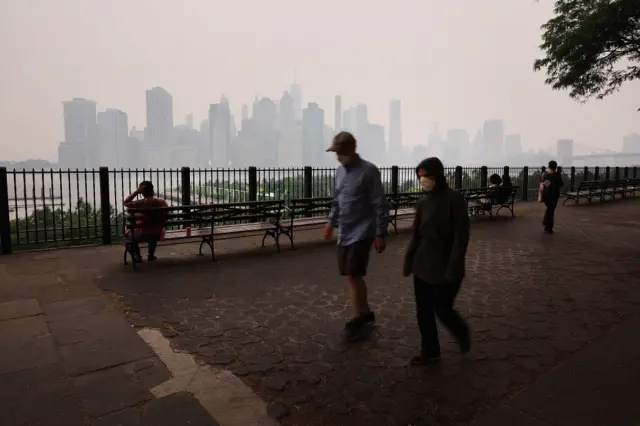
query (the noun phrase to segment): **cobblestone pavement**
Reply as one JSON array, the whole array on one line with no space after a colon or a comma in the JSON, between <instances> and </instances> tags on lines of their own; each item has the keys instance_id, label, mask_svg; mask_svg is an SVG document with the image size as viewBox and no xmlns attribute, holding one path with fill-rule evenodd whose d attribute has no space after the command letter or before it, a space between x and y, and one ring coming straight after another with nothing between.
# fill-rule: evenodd
<instances>
[{"instance_id":1,"label":"cobblestone pavement","mask_svg":"<svg viewBox=\"0 0 640 426\"><path fill-rule=\"evenodd\" d=\"M407 368L408 357L416 354L419 336L415 320L411 280L400 276L400 266L408 234L390 237L386 253L373 256L369 276L370 300L378 319L378 326L366 342L344 346L338 335L350 313L345 283L337 275L333 245L310 243L293 251L255 250L247 254L221 256L214 265L202 258L169 255L174 249L162 248L165 258L153 265L143 265L137 274L121 266L118 248L98 249L99 254L81 261L85 276L97 277L98 286L118 297L133 326L159 328L172 342L174 348L192 353L207 363L231 369L270 404L270 412L286 425L464 425L489 406L503 400L605 333L640 307L640 288L632 281L640 272L640 222L638 214L640 199L593 206L570 206L559 208L556 235L542 235L538 205L529 206L535 213L514 219L474 222L468 258L468 276L458 300L458 308L470 320L475 347L463 358L451 338L442 331L444 358L440 365L429 368ZM301 240L317 240L318 230L300 234Z\"/></svg>"}]
</instances>

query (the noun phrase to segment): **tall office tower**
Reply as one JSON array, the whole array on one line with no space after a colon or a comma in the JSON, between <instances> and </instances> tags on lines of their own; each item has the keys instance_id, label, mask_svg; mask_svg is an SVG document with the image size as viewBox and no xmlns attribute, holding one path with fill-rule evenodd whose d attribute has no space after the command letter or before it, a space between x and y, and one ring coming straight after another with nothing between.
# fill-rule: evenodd
<instances>
[{"instance_id":1,"label":"tall office tower","mask_svg":"<svg viewBox=\"0 0 640 426\"><path fill-rule=\"evenodd\" d=\"M570 139L562 139L557 141L557 162L562 166L571 166L572 164L573 155L574 141Z\"/></svg>"},{"instance_id":2,"label":"tall office tower","mask_svg":"<svg viewBox=\"0 0 640 426\"><path fill-rule=\"evenodd\" d=\"M157 167L168 167L170 164L170 160L174 122L173 117L173 101L172 96L163 88L159 87L155 87L146 91L146 123L145 138L149 151L150 166Z\"/></svg>"},{"instance_id":3,"label":"tall office tower","mask_svg":"<svg viewBox=\"0 0 640 426\"><path fill-rule=\"evenodd\" d=\"M377 165L392 165L387 156L385 137L385 129L383 126L374 124L367 124L359 127L359 133L358 150L362 155L366 159Z\"/></svg>"},{"instance_id":4,"label":"tall office tower","mask_svg":"<svg viewBox=\"0 0 640 426\"><path fill-rule=\"evenodd\" d=\"M231 115L228 100L222 96L220 103L210 105L209 112L209 164L213 167L225 168L229 166L230 162L231 121Z\"/></svg>"},{"instance_id":5,"label":"tall office tower","mask_svg":"<svg viewBox=\"0 0 640 426\"><path fill-rule=\"evenodd\" d=\"M403 150L402 143L402 132L401 109L401 101L397 100L393 100L390 102L389 133L389 157L393 164L399 164L402 157Z\"/></svg>"},{"instance_id":6,"label":"tall office tower","mask_svg":"<svg viewBox=\"0 0 640 426\"><path fill-rule=\"evenodd\" d=\"M96 102L81 98L75 98L70 101L63 102L65 140L61 147L62 158L61 162L72 167L99 167L98 148L97 126L96 117Z\"/></svg>"},{"instance_id":7,"label":"tall office tower","mask_svg":"<svg viewBox=\"0 0 640 426\"><path fill-rule=\"evenodd\" d=\"M444 156L444 143L443 138L439 130L438 123L434 123L432 130L428 137L427 143L429 155L441 158Z\"/></svg>"},{"instance_id":8,"label":"tall office tower","mask_svg":"<svg viewBox=\"0 0 640 426\"><path fill-rule=\"evenodd\" d=\"M285 90L280 100L279 128L282 131L292 128L295 122L294 99L289 93Z\"/></svg>"},{"instance_id":9,"label":"tall office tower","mask_svg":"<svg viewBox=\"0 0 640 426\"><path fill-rule=\"evenodd\" d=\"M324 151L326 150L324 138L324 111L319 107L317 103L309 103L307 107L303 111L303 144L302 157L304 166L312 166L324 164Z\"/></svg>"},{"instance_id":10,"label":"tall office tower","mask_svg":"<svg viewBox=\"0 0 640 426\"><path fill-rule=\"evenodd\" d=\"M278 148L277 125L278 118L276 103L271 99L264 97L256 104L255 113L252 119L254 122L256 132L255 136L253 149L260 153L259 161L254 165L266 167L274 167L278 165Z\"/></svg>"},{"instance_id":11,"label":"tall office tower","mask_svg":"<svg viewBox=\"0 0 640 426\"><path fill-rule=\"evenodd\" d=\"M249 117L249 111L247 103L242 105L241 114L241 120L247 120Z\"/></svg>"},{"instance_id":12,"label":"tall office tower","mask_svg":"<svg viewBox=\"0 0 640 426\"><path fill-rule=\"evenodd\" d=\"M485 150L484 146L485 144L483 135L482 131L478 130L474 138L472 151L473 155L469 162L468 161L469 165L475 165L473 166L483 165L484 161L483 155L485 154Z\"/></svg>"},{"instance_id":13,"label":"tall office tower","mask_svg":"<svg viewBox=\"0 0 640 426\"><path fill-rule=\"evenodd\" d=\"M502 164L504 157L504 122L500 119L493 119L491 120L486 120L483 125L483 130L484 148L485 152L484 159L487 165L497 166Z\"/></svg>"},{"instance_id":14,"label":"tall office tower","mask_svg":"<svg viewBox=\"0 0 640 426\"><path fill-rule=\"evenodd\" d=\"M128 117L126 113L117 109L107 109L106 111L98 113L97 120L99 147L98 151L100 165L110 167L128 167L127 160L128 156L127 145L129 139L128 132Z\"/></svg>"},{"instance_id":15,"label":"tall office tower","mask_svg":"<svg viewBox=\"0 0 640 426\"><path fill-rule=\"evenodd\" d=\"M510 135L505 135L504 140L504 153L505 159L513 158L522 154L523 153L523 149L521 140L521 136L518 134L508 134Z\"/></svg>"},{"instance_id":16,"label":"tall office tower","mask_svg":"<svg viewBox=\"0 0 640 426\"><path fill-rule=\"evenodd\" d=\"M290 87L290 91L289 89L290 94L293 98L294 116L296 120L302 120L302 92L300 84L298 84L295 75L294 77L294 83Z\"/></svg>"},{"instance_id":17,"label":"tall office tower","mask_svg":"<svg viewBox=\"0 0 640 426\"><path fill-rule=\"evenodd\" d=\"M450 167L458 166L463 164L469 148L469 136L466 130L462 129L451 129L447 131L446 141L444 144L444 155L443 162L445 162L445 166Z\"/></svg>"},{"instance_id":18,"label":"tall office tower","mask_svg":"<svg viewBox=\"0 0 640 426\"><path fill-rule=\"evenodd\" d=\"M185 126L189 129L193 129L193 115L194 114L190 113L186 115L185 120Z\"/></svg>"},{"instance_id":19,"label":"tall office tower","mask_svg":"<svg viewBox=\"0 0 640 426\"><path fill-rule=\"evenodd\" d=\"M337 95L336 97L335 95L334 106L334 129L335 133L337 133L341 131L343 127L342 124L342 103L341 96Z\"/></svg>"},{"instance_id":20,"label":"tall office tower","mask_svg":"<svg viewBox=\"0 0 640 426\"><path fill-rule=\"evenodd\" d=\"M342 126L344 130L351 132L353 132L353 119L352 115L351 110L348 109L343 111L342 118Z\"/></svg>"},{"instance_id":21,"label":"tall office tower","mask_svg":"<svg viewBox=\"0 0 640 426\"><path fill-rule=\"evenodd\" d=\"M359 133L360 128L365 126L369 124L368 117L368 109L366 105L364 104L358 104L356 107L356 127L355 129L356 133Z\"/></svg>"}]
</instances>

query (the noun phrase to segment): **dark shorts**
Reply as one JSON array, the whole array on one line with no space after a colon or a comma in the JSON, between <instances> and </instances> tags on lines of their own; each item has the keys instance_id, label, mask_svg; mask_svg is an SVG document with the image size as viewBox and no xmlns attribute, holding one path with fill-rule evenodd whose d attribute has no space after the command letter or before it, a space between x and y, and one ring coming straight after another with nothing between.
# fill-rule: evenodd
<instances>
[{"instance_id":1,"label":"dark shorts","mask_svg":"<svg viewBox=\"0 0 640 426\"><path fill-rule=\"evenodd\" d=\"M362 277L366 276L366 273L373 241L360 241L346 246L338 245L337 251L339 272L341 276Z\"/></svg>"}]
</instances>

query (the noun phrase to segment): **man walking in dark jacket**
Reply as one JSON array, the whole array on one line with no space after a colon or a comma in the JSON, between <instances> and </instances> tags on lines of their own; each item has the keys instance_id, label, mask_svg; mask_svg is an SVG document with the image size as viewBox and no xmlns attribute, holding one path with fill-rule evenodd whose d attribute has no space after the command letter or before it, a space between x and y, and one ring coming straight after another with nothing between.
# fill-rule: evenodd
<instances>
[{"instance_id":1,"label":"man walking in dark jacket","mask_svg":"<svg viewBox=\"0 0 640 426\"><path fill-rule=\"evenodd\" d=\"M412 230L413 234L405 254L403 273L405 277L413 274L418 323L422 339L420 355L411 359L411 365L424 365L439 360L441 354L435 317L437 316L458 340L462 353L469 352L471 345L469 327L463 319L453 308L455 300L465 275L465 263L470 227L466 203L462 195L448 187L442 162L437 158L433 157L425 160L418 165L416 171L425 194L416 204L416 214Z\"/></svg>"},{"instance_id":2,"label":"man walking in dark jacket","mask_svg":"<svg viewBox=\"0 0 640 426\"><path fill-rule=\"evenodd\" d=\"M561 174L556 171L558 166L556 161L549 161L547 170L542 174L541 181L543 186L542 193L542 200L544 203L546 208L542 224L544 228L545 233L552 234L553 232L555 211L560 197L561 189L564 185Z\"/></svg>"}]
</instances>

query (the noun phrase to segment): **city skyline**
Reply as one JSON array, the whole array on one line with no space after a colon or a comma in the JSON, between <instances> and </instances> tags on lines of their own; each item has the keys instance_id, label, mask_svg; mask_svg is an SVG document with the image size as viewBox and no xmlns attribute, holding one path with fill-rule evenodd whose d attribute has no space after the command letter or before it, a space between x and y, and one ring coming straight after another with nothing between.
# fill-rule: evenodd
<instances>
[{"instance_id":1,"label":"city skyline","mask_svg":"<svg viewBox=\"0 0 640 426\"><path fill-rule=\"evenodd\" d=\"M633 82L608 99L580 104L544 85L544 76L532 71L533 60L540 55L540 27L552 14L552 3L498 0L460 5L443 2L399 2L395 4L329 0L321 10L310 10L291 0L273 2L217 3L201 0L190 0L180 5L159 5L147 0L134 3L118 0L104 4L71 0L59 4L35 0L31 2L8 2L0 18L0 60L7 71L0 82L0 121L1 158L21 159L39 157L54 159L63 134L59 102L77 95L96 101L101 106L127 111L129 124L144 127L146 111L141 93L153 86L164 86L175 98L174 111L177 118L193 112L196 125L208 111L208 105L224 94L232 101L234 116L242 104L251 104L256 93L278 99L283 86L294 80L303 85L303 103L316 102L324 108L327 122L332 122L334 96L341 93L343 105L366 104L370 121L387 126L389 99L403 100L403 139L408 146L426 142L433 122L439 122L441 129L468 128L470 139L486 118L503 118L506 134L521 134L524 149L548 149L559 138L568 138L601 149L619 149L623 135L636 132L638 84Z\"/></svg>"}]
</instances>

